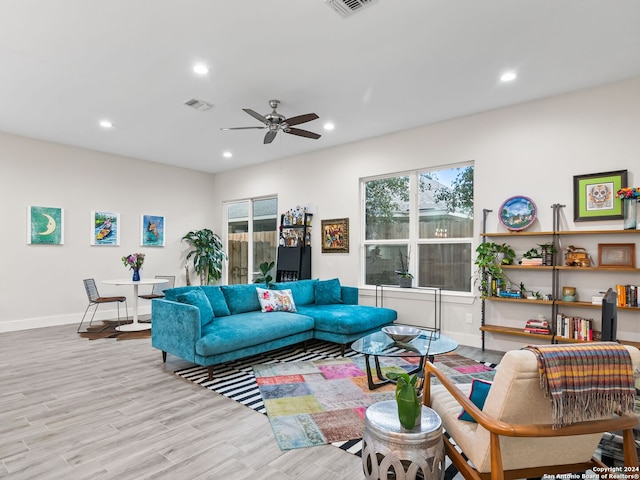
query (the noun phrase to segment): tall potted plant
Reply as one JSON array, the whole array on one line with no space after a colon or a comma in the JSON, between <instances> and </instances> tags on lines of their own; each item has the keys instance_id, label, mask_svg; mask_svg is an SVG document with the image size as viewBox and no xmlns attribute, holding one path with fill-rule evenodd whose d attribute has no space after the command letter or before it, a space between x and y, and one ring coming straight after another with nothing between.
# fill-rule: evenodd
<instances>
[{"instance_id":1,"label":"tall potted plant","mask_svg":"<svg viewBox=\"0 0 640 480\"><path fill-rule=\"evenodd\" d=\"M222 277L222 269L224 260L228 258L226 253L223 249L222 241L218 235L214 233L209 229L202 229L189 232L182 239L190 244L192 249L187 255L186 260L193 258L194 271L200 276L201 285L206 285L217 282Z\"/></svg>"}]
</instances>

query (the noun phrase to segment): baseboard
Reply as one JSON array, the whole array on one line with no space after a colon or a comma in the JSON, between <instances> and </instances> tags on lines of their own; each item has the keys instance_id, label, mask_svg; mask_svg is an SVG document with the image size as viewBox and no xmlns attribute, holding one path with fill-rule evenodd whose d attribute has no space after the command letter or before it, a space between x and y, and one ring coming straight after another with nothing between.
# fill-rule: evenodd
<instances>
[{"instance_id":1,"label":"baseboard","mask_svg":"<svg viewBox=\"0 0 640 480\"><path fill-rule=\"evenodd\" d=\"M0 333L23 330L72 324L79 324L84 312L71 314L21 319L17 320L0 321ZM111 310L104 308L98 308L94 318L94 323L97 321L116 319L118 314L118 309ZM151 311L151 305L145 305L138 308L139 315L150 315ZM88 325L93 309L87 315L85 321ZM121 307L120 312L121 318L125 318L125 309ZM129 319L133 313L129 307Z\"/></svg>"}]
</instances>

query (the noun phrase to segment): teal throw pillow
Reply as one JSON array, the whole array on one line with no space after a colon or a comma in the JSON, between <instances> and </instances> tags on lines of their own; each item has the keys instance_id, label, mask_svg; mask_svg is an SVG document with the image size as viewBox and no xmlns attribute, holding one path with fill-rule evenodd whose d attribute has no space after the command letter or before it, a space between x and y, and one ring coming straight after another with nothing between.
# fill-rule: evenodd
<instances>
[{"instance_id":1,"label":"teal throw pillow","mask_svg":"<svg viewBox=\"0 0 640 480\"><path fill-rule=\"evenodd\" d=\"M200 287L207 297L211 305L215 317L221 317L230 315L230 312L224 296L219 286L206 285Z\"/></svg>"},{"instance_id":2,"label":"teal throw pillow","mask_svg":"<svg viewBox=\"0 0 640 480\"><path fill-rule=\"evenodd\" d=\"M341 296L341 286L338 278L329 280L319 281L314 285L315 303L319 305L339 304L343 303Z\"/></svg>"},{"instance_id":3,"label":"teal throw pillow","mask_svg":"<svg viewBox=\"0 0 640 480\"><path fill-rule=\"evenodd\" d=\"M231 315L236 314L254 311L260 311L261 307L258 298L255 284L237 284L235 285L225 285L220 287L223 293Z\"/></svg>"},{"instance_id":4,"label":"teal throw pillow","mask_svg":"<svg viewBox=\"0 0 640 480\"><path fill-rule=\"evenodd\" d=\"M177 295L176 300L178 302L198 307L200 314L200 322L202 327L212 322L214 318L214 314L210 303L204 292L200 289L196 289Z\"/></svg>"},{"instance_id":5,"label":"teal throw pillow","mask_svg":"<svg viewBox=\"0 0 640 480\"><path fill-rule=\"evenodd\" d=\"M319 281L316 279L307 279L290 282L278 282L273 284L271 288L275 290L283 290L288 289L292 291L293 298L297 306L298 305L307 305L315 303L315 295L314 290L315 284Z\"/></svg>"},{"instance_id":6,"label":"teal throw pillow","mask_svg":"<svg viewBox=\"0 0 640 480\"><path fill-rule=\"evenodd\" d=\"M490 382L478 379L473 379L469 398L473 404L477 406L481 411L483 408L492 383ZM476 420L463 409L458 418L458 419L471 422L476 423Z\"/></svg>"}]
</instances>

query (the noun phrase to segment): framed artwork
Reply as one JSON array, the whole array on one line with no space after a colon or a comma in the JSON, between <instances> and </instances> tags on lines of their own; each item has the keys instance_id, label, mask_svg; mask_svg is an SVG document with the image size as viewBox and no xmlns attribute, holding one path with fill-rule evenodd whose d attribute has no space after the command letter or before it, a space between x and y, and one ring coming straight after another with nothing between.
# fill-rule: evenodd
<instances>
[{"instance_id":1,"label":"framed artwork","mask_svg":"<svg viewBox=\"0 0 640 480\"><path fill-rule=\"evenodd\" d=\"M61 208L53 207L27 206L27 244L34 244L61 245L64 243L64 232L63 228L64 218L64 210Z\"/></svg>"},{"instance_id":2,"label":"framed artwork","mask_svg":"<svg viewBox=\"0 0 640 480\"><path fill-rule=\"evenodd\" d=\"M343 219L321 220L322 242L322 253L349 253L349 221L348 217Z\"/></svg>"},{"instance_id":3,"label":"framed artwork","mask_svg":"<svg viewBox=\"0 0 640 480\"><path fill-rule=\"evenodd\" d=\"M635 268L635 244L631 243L624 244L620 243L618 244L598 244L598 266L602 267Z\"/></svg>"},{"instance_id":4,"label":"framed artwork","mask_svg":"<svg viewBox=\"0 0 640 480\"><path fill-rule=\"evenodd\" d=\"M147 215L143 214L141 217L141 246L150 246L165 247L165 216Z\"/></svg>"},{"instance_id":5,"label":"framed artwork","mask_svg":"<svg viewBox=\"0 0 640 480\"><path fill-rule=\"evenodd\" d=\"M621 200L616 197L616 192L621 188L627 186L627 170L621 170L608 172L574 176L574 221L590 221L619 219L623 219L623 205Z\"/></svg>"},{"instance_id":6,"label":"framed artwork","mask_svg":"<svg viewBox=\"0 0 640 480\"><path fill-rule=\"evenodd\" d=\"M99 211L91 211L91 232L90 245L110 246L116 246L120 244L120 233L119 229L120 225L120 216L118 213Z\"/></svg>"}]
</instances>

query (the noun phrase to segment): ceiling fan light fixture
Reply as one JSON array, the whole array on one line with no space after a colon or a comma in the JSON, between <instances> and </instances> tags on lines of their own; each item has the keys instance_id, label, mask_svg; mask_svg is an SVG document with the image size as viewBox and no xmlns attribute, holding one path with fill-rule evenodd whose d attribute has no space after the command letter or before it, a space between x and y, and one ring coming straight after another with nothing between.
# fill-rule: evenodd
<instances>
[{"instance_id":1,"label":"ceiling fan light fixture","mask_svg":"<svg viewBox=\"0 0 640 480\"><path fill-rule=\"evenodd\" d=\"M335 125L331 122L326 122L323 127L325 131L331 131L335 129Z\"/></svg>"}]
</instances>

